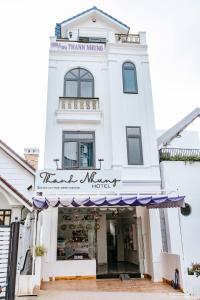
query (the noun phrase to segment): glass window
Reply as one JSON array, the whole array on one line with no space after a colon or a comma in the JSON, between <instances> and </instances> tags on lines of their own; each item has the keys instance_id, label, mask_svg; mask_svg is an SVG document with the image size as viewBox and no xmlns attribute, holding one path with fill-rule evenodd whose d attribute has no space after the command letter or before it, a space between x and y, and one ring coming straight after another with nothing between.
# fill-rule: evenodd
<instances>
[{"instance_id":1,"label":"glass window","mask_svg":"<svg viewBox=\"0 0 200 300\"><path fill-rule=\"evenodd\" d=\"M78 146L77 142L65 142L64 145L64 149L63 162L65 166L72 167L77 167L78 165Z\"/></svg>"},{"instance_id":2,"label":"glass window","mask_svg":"<svg viewBox=\"0 0 200 300\"><path fill-rule=\"evenodd\" d=\"M90 98L94 97L94 79L92 74L88 71L82 68L71 69L65 76L64 81L64 96L67 97L83 97Z\"/></svg>"},{"instance_id":3,"label":"glass window","mask_svg":"<svg viewBox=\"0 0 200 300\"><path fill-rule=\"evenodd\" d=\"M73 80L69 81L65 81L65 90L67 95L70 95L70 97L78 97L78 82L76 81L72 81Z\"/></svg>"},{"instance_id":4,"label":"glass window","mask_svg":"<svg viewBox=\"0 0 200 300\"><path fill-rule=\"evenodd\" d=\"M63 135L63 168L90 168L94 167L94 141L95 141L94 137L94 133L88 132L64 132Z\"/></svg>"},{"instance_id":5,"label":"glass window","mask_svg":"<svg viewBox=\"0 0 200 300\"><path fill-rule=\"evenodd\" d=\"M140 127L128 127L126 128L127 140L127 145L128 163L130 165L139 165L143 164L142 144L141 137L141 131Z\"/></svg>"},{"instance_id":6,"label":"glass window","mask_svg":"<svg viewBox=\"0 0 200 300\"><path fill-rule=\"evenodd\" d=\"M58 224L57 247L57 260L74 260L95 259L96 253L96 236L97 222L93 214L88 210L78 212L74 209L58 208Z\"/></svg>"},{"instance_id":7,"label":"glass window","mask_svg":"<svg viewBox=\"0 0 200 300\"><path fill-rule=\"evenodd\" d=\"M135 65L133 63L127 62L123 64L123 89L124 93L138 93L137 82L137 78Z\"/></svg>"},{"instance_id":8,"label":"glass window","mask_svg":"<svg viewBox=\"0 0 200 300\"><path fill-rule=\"evenodd\" d=\"M9 226L11 221L11 210L0 210L0 226Z\"/></svg>"},{"instance_id":9,"label":"glass window","mask_svg":"<svg viewBox=\"0 0 200 300\"><path fill-rule=\"evenodd\" d=\"M81 168L83 168L92 167L93 165L93 142L80 142L80 160L79 164Z\"/></svg>"},{"instance_id":10,"label":"glass window","mask_svg":"<svg viewBox=\"0 0 200 300\"><path fill-rule=\"evenodd\" d=\"M93 97L93 93L92 90L93 92L92 84L94 84L90 81L81 81L81 97L91 98Z\"/></svg>"}]
</instances>

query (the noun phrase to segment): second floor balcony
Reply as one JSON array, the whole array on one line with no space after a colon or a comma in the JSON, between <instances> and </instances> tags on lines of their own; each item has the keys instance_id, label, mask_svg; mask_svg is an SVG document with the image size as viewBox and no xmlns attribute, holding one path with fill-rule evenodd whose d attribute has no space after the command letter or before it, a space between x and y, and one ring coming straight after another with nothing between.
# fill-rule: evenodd
<instances>
[{"instance_id":1,"label":"second floor balcony","mask_svg":"<svg viewBox=\"0 0 200 300\"><path fill-rule=\"evenodd\" d=\"M98 111L99 109L99 98L87 98L77 97L79 98L73 97L60 97L59 100L59 109L62 110L73 110L78 111L76 110L91 111Z\"/></svg>"},{"instance_id":2,"label":"second floor balcony","mask_svg":"<svg viewBox=\"0 0 200 300\"><path fill-rule=\"evenodd\" d=\"M174 148L161 148L159 151L160 162L165 161L177 161L192 162L190 163L200 161L200 149L192 149Z\"/></svg>"},{"instance_id":3,"label":"second floor balcony","mask_svg":"<svg viewBox=\"0 0 200 300\"><path fill-rule=\"evenodd\" d=\"M96 122L100 122L101 118L101 114L99 102L99 98L92 98L72 97L59 97L59 101L57 113L57 121L61 122L70 121L79 121Z\"/></svg>"}]
</instances>

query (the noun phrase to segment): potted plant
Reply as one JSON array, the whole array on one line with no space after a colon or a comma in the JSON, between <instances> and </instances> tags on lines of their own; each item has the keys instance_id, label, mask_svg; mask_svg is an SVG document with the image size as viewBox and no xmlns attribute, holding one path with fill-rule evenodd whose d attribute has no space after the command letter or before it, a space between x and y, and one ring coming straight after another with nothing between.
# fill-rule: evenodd
<instances>
[{"instance_id":1,"label":"potted plant","mask_svg":"<svg viewBox=\"0 0 200 300\"><path fill-rule=\"evenodd\" d=\"M192 265L190 269L191 273L192 271L194 275L195 273L196 277L199 277L200 275L200 263L192 263ZM190 275L192 274L187 273Z\"/></svg>"},{"instance_id":2,"label":"potted plant","mask_svg":"<svg viewBox=\"0 0 200 300\"><path fill-rule=\"evenodd\" d=\"M43 255L47 252L46 248L42 245L37 245L39 246L35 246L35 256L38 257L36 256L40 257L45 256Z\"/></svg>"}]
</instances>

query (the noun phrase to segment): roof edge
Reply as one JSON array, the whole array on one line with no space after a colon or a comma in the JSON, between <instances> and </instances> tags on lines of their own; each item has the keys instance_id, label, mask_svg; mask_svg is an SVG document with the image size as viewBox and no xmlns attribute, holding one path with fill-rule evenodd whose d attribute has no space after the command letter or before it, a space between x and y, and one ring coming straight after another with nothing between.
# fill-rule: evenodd
<instances>
[{"instance_id":1,"label":"roof edge","mask_svg":"<svg viewBox=\"0 0 200 300\"><path fill-rule=\"evenodd\" d=\"M81 16L94 10L95 11L99 12L107 17L108 17L118 23L122 26L126 28L128 30L130 30L130 27L124 23L113 17L102 10L101 10L95 6L93 6L93 7L82 12L69 18L70 19L67 19L59 23L56 23L60 25L61 25L67 22L72 21L72 20L77 18Z\"/></svg>"},{"instance_id":2,"label":"roof edge","mask_svg":"<svg viewBox=\"0 0 200 300\"><path fill-rule=\"evenodd\" d=\"M19 163L18 159L19 160L20 160L22 164L20 164L28 170L28 171L34 175L35 175L36 169L33 167L23 158L11 148L4 142L0 139L0 148L4 151Z\"/></svg>"},{"instance_id":3,"label":"roof edge","mask_svg":"<svg viewBox=\"0 0 200 300\"><path fill-rule=\"evenodd\" d=\"M4 184L13 192L22 200L30 207L28 208L32 208L32 203L25 197L12 185L4 178L0 175L0 181L4 183L2 184Z\"/></svg>"},{"instance_id":4,"label":"roof edge","mask_svg":"<svg viewBox=\"0 0 200 300\"><path fill-rule=\"evenodd\" d=\"M200 108L198 107L195 109L178 122L173 126L166 131L157 138L157 142L158 148L161 148L163 146L168 144L179 134L188 126L197 118L200 117Z\"/></svg>"}]
</instances>

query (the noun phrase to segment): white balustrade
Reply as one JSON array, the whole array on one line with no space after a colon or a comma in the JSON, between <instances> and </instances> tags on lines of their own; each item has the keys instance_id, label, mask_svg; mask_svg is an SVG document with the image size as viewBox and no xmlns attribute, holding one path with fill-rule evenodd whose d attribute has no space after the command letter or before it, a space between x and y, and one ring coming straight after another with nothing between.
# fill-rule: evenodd
<instances>
[{"instance_id":1,"label":"white balustrade","mask_svg":"<svg viewBox=\"0 0 200 300\"><path fill-rule=\"evenodd\" d=\"M64 97L60 97L59 100L59 110L69 110L77 111L75 110L93 111L98 111L99 109L99 98L76 98Z\"/></svg>"},{"instance_id":2,"label":"white balustrade","mask_svg":"<svg viewBox=\"0 0 200 300\"><path fill-rule=\"evenodd\" d=\"M136 34L116 34L115 37L116 35L116 40L117 42L126 43L131 43L140 44L140 36Z\"/></svg>"}]
</instances>

